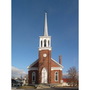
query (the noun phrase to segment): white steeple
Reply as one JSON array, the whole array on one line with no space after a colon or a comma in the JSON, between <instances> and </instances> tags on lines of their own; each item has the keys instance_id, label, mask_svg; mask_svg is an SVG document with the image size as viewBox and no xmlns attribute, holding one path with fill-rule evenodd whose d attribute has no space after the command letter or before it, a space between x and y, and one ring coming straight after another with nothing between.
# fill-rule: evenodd
<instances>
[{"instance_id":1,"label":"white steeple","mask_svg":"<svg viewBox=\"0 0 90 90\"><path fill-rule=\"evenodd\" d=\"M44 36L48 36L48 29L47 18L47 13L45 13L45 18L44 29Z\"/></svg>"},{"instance_id":2,"label":"white steeple","mask_svg":"<svg viewBox=\"0 0 90 90\"><path fill-rule=\"evenodd\" d=\"M44 30L44 36L40 36L39 45L39 50L51 50L51 36L48 36L48 30L47 17L47 13L45 13L45 17Z\"/></svg>"}]
</instances>

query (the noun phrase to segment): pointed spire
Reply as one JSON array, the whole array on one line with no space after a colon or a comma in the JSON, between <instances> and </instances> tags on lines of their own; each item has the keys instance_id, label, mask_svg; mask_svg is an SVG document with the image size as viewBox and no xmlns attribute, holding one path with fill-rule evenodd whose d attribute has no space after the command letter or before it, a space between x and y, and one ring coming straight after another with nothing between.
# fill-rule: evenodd
<instances>
[{"instance_id":1,"label":"pointed spire","mask_svg":"<svg viewBox=\"0 0 90 90\"><path fill-rule=\"evenodd\" d=\"M45 13L45 18L44 29L44 36L48 36L48 30L47 19L47 13Z\"/></svg>"}]
</instances>

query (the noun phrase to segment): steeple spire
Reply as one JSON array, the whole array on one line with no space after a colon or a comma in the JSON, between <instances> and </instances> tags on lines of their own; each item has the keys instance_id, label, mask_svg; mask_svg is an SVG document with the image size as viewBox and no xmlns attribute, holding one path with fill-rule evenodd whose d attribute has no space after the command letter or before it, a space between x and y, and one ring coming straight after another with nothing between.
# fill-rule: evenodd
<instances>
[{"instance_id":1,"label":"steeple spire","mask_svg":"<svg viewBox=\"0 0 90 90\"><path fill-rule=\"evenodd\" d=\"M48 36L48 30L47 17L47 13L45 13L45 17L44 30L44 35L42 36L40 36L39 45L39 50L51 50L52 49L51 46L51 36Z\"/></svg>"},{"instance_id":2,"label":"steeple spire","mask_svg":"<svg viewBox=\"0 0 90 90\"><path fill-rule=\"evenodd\" d=\"M45 13L45 18L44 29L44 36L48 36L48 30L47 19L47 13Z\"/></svg>"}]
</instances>

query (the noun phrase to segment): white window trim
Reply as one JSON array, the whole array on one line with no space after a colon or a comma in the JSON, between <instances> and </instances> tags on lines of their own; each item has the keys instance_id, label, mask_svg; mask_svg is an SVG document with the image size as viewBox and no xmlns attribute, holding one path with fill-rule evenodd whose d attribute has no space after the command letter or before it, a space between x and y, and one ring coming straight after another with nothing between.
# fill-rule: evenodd
<instances>
[{"instance_id":1,"label":"white window trim","mask_svg":"<svg viewBox=\"0 0 90 90\"><path fill-rule=\"evenodd\" d=\"M56 82L59 81L59 77L58 73L59 74L57 70L54 74L54 81L56 81ZM57 73L57 81L56 79L56 72Z\"/></svg>"},{"instance_id":2,"label":"white window trim","mask_svg":"<svg viewBox=\"0 0 90 90\"><path fill-rule=\"evenodd\" d=\"M36 72L32 72L32 82L35 82L36 80ZM34 76L35 79L33 81L33 74Z\"/></svg>"}]
</instances>

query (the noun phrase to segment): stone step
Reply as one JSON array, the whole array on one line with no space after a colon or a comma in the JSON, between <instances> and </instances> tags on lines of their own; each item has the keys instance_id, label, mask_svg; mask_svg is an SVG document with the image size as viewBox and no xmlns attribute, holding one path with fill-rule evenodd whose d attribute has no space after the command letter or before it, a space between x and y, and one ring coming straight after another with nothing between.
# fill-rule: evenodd
<instances>
[{"instance_id":1,"label":"stone step","mask_svg":"<svg viewBox=\"0 0 90 90\"><path fill-rule=\"evenodd\" d=\"M51 87L47 85L45 85L41 84L43 85L39 85L38 84L37 89L49 88Z\"/></svg>"}]
</instances>

